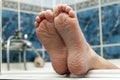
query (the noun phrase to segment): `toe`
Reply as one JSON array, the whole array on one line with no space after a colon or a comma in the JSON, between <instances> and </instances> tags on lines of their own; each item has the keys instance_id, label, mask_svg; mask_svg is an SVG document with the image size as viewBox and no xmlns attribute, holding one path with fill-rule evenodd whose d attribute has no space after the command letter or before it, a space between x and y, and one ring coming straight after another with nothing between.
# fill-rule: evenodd
<instances>
[{"instance_id":1,"label":"toe","mask_svg":"<svg viewBox=\"0 0 120 80\"><path fill-rule=\"evenodd\" d=\"M62 11L63 13L63 11L65 8L66 7L62 4L60 4L57 6L56 7L54 10L54 15L55 17L58 16Z\"/></svg>"},{"instance_id":2,"label":"toe","mask_svg":"<svg viewBox=\"0 0 120 80\"><path fill-rule=\"evenodd\" d=\"M45 14L45 18L50 22L53 22L54 20L53 12L50 10L46 10Z\"/></svg>"},{"instance_id":3,"label":"toe","mask_svg":"<svg viewBox=\"0 0 120 80\"><path fill-rule=\"evenodd\" d=\"M57 6L54 11L54 15L55 17L59 15L59 14L64 12L65 13L69 14L69 12L73 9L65 4L61 4Z\"/></svg>"},{"instance_id":4,"label":"toe","mask_svg":"<svg viewBox=\"0 0 120 80\"><path fill-rule=\"evenodd\" d=\"M67 13L71 12L69 11L72 10L72 8L68 6L67 5L64 11Z\"/></svg>"},{"instance_id":5,"label":"toe","mask_svg":"<svg viewBox=\"0 0 120 80\"><path fill-rule=\"evenodd\" d=\"M65 11L67 6L67 4L62 4L58 7L62 10L60 11Z\"/></svg>"},{"instance_id":6,"label":"toe","mask_svg":"<svg viewBox=\"0 0 120 80\"><path fill-rule=\"evenodd\" d=\"M38 17L36 17L36 21L40 23L43 19L45 19L50 22L53 22L54 16L53 17L53 12L50 10L45 10L47 11L43 11L39 13Z\"/></svg>"},{"instance_id":7,"label":"toe","mask_svg":"<svg viewBox=\"0 0 120 80\"><path fill-rule=\"evenodd\" d=\"M39 25L39 23L35 21L35 24L34 22L36 29Z\"/></svg>"},{"instance_id":8,"label":"toe","mask_svg":"<svg viewBox=\"0 0 120 80\"><path fill-rule=\"evenodd\" d=\"M41 22L42 21L45 19L50 22L53 22L54 20L53 12L50 10L45 10L47 11L43 11L38 14L38 16L36 16L35 27L37 28Z\"/></svg>"},{"instance_id":9,"label":"toe","mask_svg":"<svg viewBox=\"0 0 120 80\"><path fill-rule=\"evenodd\" d=\"M44 18L45 20L45 11L43 11L38 14L39 20L40 23Z\"/></svg>"},{"instance_id":10,"label":"toe","mask_svg":"<svg viewBox=\"0 0 120 80\"><path fill-rule=\"evenodd\" d=\"M37 17L36 15L35 24L34 22L36 29L38 27L40 23L45 17L44 13L45 15L45 12L43 11L39 13Z\"/></svg>"},{"instance_id":11,"label":"toe","mask_svg":"<svg viewBox=\"0 0 120 80\"><path fill-rule=\"evenodd\" d=\"M40 22L40 17L38 16L36 16L36 22L40 23L38 22Z\"/></svg>"},{"instance_id":12,"label":"toe","mask_svg":"<svg viewBox=\"0 0 120 80\"><path fill-rule=\"evenodd\" d=\"M69 14L69 17L74 18L76 17L77 19L76 13L72 10L70 10L68 14Z\"/></svg>"},{"instance_id":13,"label":"toe","mask_svg":"<svg viewBox=\"0 0 120 80\"><path fill-rule=\"evenodd\" d=\"M34 22L36 28L37 26L38 28L40 21L40 20L39 16L36 16L35 23Z\"/></svg>"}]
</instances>

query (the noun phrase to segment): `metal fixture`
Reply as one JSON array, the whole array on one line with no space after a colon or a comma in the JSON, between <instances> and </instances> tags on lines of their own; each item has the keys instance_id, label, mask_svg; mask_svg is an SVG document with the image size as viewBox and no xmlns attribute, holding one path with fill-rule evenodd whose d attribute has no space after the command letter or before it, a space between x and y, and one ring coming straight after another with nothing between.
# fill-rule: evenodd
<instances>
[{"instance_id":1,"label":"metal fixture","mask_svg":"<svg viewBox=\"0 0 120 80\"><path fill-rule=\"evenodd\" d=\"M44 61L43 57L41 57L38 51L33 47L31 42L27 40L22 38L22 34L20 30L16 30L14 35L9 37L7 41L8 42L3 42L2 45L3 48L7 50L7 67L9 71L10 69L10 50L14 50L18 51L19 55L19 62L21 62L21 52L23 52L24 67L26 71L27 70L26 61L26 54L27 48L31 48L35 53L37 56L37 57L34 62L35 66L43 67L44 65ZM27 35L25 35L25 38L27 38Z\"/></svg>"}]
</instances>

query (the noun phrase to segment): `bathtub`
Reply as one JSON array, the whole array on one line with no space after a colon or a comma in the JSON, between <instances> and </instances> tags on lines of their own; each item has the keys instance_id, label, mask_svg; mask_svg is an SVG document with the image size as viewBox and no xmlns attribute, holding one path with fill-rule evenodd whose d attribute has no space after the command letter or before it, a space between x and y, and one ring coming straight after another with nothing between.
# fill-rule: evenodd
<instances>
[{"instance_id":1,"label":"bathtub","mask_svg":"<svg viewBox=\"0 0 120 80\"><path fill-rule=\"evenodd\" d=\"M68 76L70 77L63 75L59 75L55 73L50 62L46 62L44 67L42 68L36 68L33 63L29 63L31 62L27 63L27 69L25 72L23 63L11 63L10 66L10 71L7 71L7 67L6 63L3 63L2 66L2 71L0 77L0 79L44 79L49 80L47 79L57 80L59 79L66 80L68 79L69 80L73 79L74 80L74 78L78 80L82 80L80 79L85 80L83 79L87 80L86 79L90 80L94 80L99 79L97 80L101 79L100 80L106 79L104 80L108 79L111 80L115 79L116 80L120 80L120 71L119 69L115 70L117 69L105 70L92 70L88 72L89 73L83 76L78 76L80 77L73 75ZM118 59L116 60L108 60L111 62L119 67L120 67L120 60Z\"/></svg>"}]
</instances>

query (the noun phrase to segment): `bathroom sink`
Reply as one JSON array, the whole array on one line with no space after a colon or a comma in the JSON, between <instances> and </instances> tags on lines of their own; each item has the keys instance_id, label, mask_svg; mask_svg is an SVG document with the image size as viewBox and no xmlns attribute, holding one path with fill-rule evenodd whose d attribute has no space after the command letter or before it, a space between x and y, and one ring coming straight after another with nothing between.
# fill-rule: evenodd
<instances>
[{"instance_id":1,"label":"bathroom sink","mask_svg":"<svg viewBox=\"0 0 120 80\"><path fill-rule=\"evenodd\" d=\"M42 68L36 68L33 63L29 63L31 62L27 63L27 69L25 72L23 63L11 63L10 66L10 71L7 71L7 66L4 62L2 65L2 72L0 76L0 79L47 79L45 80L50 79L54 80L53 79L57 80L60 79L65 80L63 79L67 80L68 78L68 80L76 78L81 80L81 77L84 80L85 78L85 80L89 78L89 80L91 79L92 80L96 80L97 77L98 80L100 79L102 80L108 78L106 79L112 80L112 78L115 78L115 80L119 80L120 76L120 69L103 70L92 70L88 72L89 73L84 76L80 76L70 75L69 77L65 75L59 75L54 71L50 62L46 62L45 66ZM109 60L116 65L118 65L120 68L120 65L118 64L120 61L120 60Z\"/></svg>"}]
</instances>

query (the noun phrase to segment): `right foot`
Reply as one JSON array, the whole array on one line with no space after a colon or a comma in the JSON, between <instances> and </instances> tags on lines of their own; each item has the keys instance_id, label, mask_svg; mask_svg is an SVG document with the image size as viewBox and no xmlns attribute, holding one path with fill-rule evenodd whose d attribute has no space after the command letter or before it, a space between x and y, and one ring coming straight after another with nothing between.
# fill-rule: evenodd
<instances>
[{"instance_id":1,"label":"right foot","mask_svg":"<svg viewBox=\"0 0 120 80\"><path fill-rule=\"evenodd\" d=\"M65 5L58 5L55 10L54 13L54 17L55 15L54 21L55 27L58 32L64 41L66 46L67 46L68 52L68 58L67 62L68 64L68 68L70 72L76 75L81 75L87 73L89 70L93 69L97 69L112 68L116 68L118 67L114 66L110 63L106 61L102 58L97 55L96 54L88 44L85 39L81 30L78 23L77 17L74 12L69 6ZM106 64L111 65L111 67L106 65Z\"/></svg>"},{"instance_id":2,"label":"right foot","mask_svg":"<svg viewBox=\"0 0 120 80\"><path fill-rule=\"evenodd\" d=\"M45 11L44 11L39 14L36 18L36 23L35 21L36 29L36 33L38 37L38 38L42 43L49 54L50 56L53 67L58 74L66 74L68 73L67 62L67 50L65 45L63 41L57 32L54 26L54 19L53 12L49 10Z\"/></svg>"}]
</instances>

